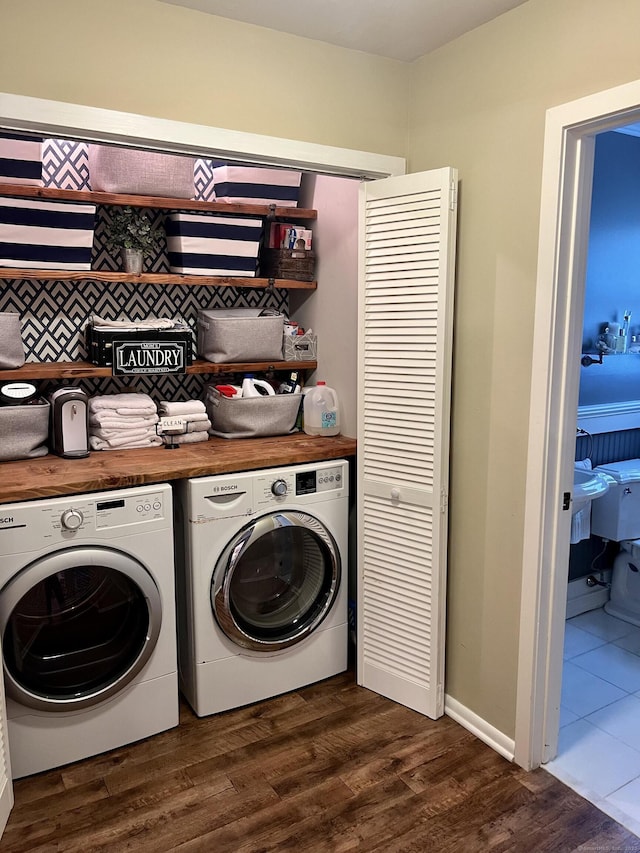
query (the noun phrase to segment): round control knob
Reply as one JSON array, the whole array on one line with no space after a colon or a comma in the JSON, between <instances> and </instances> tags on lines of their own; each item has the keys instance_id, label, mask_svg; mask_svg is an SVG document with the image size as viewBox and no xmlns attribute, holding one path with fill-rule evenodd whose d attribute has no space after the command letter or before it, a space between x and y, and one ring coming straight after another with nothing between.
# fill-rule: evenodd
<instances>
[{"instance_id":1,"label":"round control knob","mask_svg":"<svg viewBox=\"0 0 640 853\"><path fill-rule=\"evenodd\" d=\"M77 530L83 522L84 518L81 511L74 509L64 511L61 517L61 523L64 528L70 530Z\"/></svg>"},{"instance_id":2,"label":"round control knob","mask_svg":"<svg viewBox=\"0 0 640 853\"><path fill-rule=\"evenodd\" d=\"M285 480L279 479L272 484L271 489L274 496L283 496L287 494L287 484Z\"/></svg>"}]
</instances>

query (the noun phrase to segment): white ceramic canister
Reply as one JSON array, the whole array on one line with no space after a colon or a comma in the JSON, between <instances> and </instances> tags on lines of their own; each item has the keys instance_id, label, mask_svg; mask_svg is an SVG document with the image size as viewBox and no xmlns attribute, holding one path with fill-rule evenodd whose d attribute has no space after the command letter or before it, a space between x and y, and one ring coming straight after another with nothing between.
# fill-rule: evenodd
<instances>
[{"instance_id":1,"label":"white ceramic canister","mask_svg":"<svg viewBox=\"0 0 640 853\"><path fill-rule=\"evenodd\" d=\"M323 381L318 381L316 385L305 393L303 407L303 431L309 435L332 436L340 433L339 404L336 392Z\"/></svg>"}]
</instances>

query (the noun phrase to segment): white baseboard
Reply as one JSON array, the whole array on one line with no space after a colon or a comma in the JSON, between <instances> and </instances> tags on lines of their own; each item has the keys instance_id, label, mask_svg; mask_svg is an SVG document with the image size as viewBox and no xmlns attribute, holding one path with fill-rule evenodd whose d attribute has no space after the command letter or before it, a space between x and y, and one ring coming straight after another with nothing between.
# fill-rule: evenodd
<instances>
[{"instance_id":1,"label":"white baseboard","mask_svg":"<svg viewBox=\"0 0 640 853\"><path fill-rule=\"evenodd\" d=\"M515 745L514 739L508 737L452 697L445 695L445 714L469 731L509 761L514 761Z\"/></svg>"}]
</instances>

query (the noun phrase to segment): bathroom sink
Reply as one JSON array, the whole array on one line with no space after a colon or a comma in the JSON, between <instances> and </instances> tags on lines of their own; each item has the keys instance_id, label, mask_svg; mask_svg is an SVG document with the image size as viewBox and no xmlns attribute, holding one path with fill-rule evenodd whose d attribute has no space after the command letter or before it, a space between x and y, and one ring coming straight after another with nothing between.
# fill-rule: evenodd
<instances>
[{"instance_id":1,"label":"bathroom sink","mask_svg":"<svg viewBox=\"0 0 640 853\"><path fill-rule=\"evenodd\" d=\"M575 467L572 495L572 514L576 513L588 506L592 500L602 497L609 489L609 485L612 480L605 474L598 473L591 470Z\"/></svg>"}]
</instances>

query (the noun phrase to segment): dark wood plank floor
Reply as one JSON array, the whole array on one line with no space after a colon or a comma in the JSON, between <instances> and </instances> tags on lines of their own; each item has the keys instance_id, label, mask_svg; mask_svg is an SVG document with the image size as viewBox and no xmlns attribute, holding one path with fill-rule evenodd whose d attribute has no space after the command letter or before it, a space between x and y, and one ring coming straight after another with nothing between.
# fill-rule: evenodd
<instances>
[{"instance_id":1,"label":"dark wood plank floor","mask_svg":"<svg viewBox=\"0 0 640 853\"><path fill-rule=\"evenodd\" d=\"M357 686L350 672L293 693L235 711L200 720L183 704L180 727L128 747L15 782L16 804L0 847L3 853L50 851L93 853L99 851L249 853L272 851L369 851L429 853L528 853L576 851L640 853L640 841L541 768L529 774L505 760L447 717L435 722Z\"/></svg>"}]
</instances>

